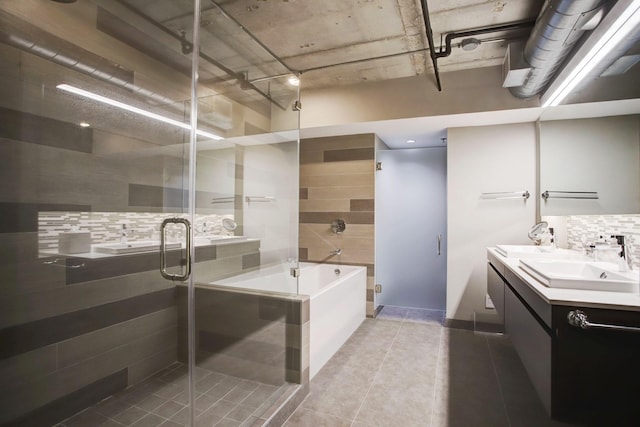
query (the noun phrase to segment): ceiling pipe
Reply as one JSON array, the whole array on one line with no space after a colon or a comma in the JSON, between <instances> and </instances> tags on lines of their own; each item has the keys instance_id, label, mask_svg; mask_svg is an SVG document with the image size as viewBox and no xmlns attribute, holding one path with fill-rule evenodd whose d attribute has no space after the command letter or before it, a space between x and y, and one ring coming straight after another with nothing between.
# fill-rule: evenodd
<instances>
[{"instance_id":1,"label":"ceiling pipe","mask_svg":"<svg viewBox=\"0 0 640 427\"><path fill-rule=\"evenodd\" d=\"M429 49L431 59L434 70L434 74L436 79L436 83L438 91L442 91L442 89L437 61L437 57L434 44L432 26L431 28L430 17L426 0L421 0L423 18Z\"/></svg>"},{"instance_id":2,"label":"ceiling pipe","mask_svg":"<svg viewBox=\"0 0 640 427\"><path fill-rule=\"evenodd\" d=\"M545 5L524 48L524 58L531 68L522 86L508 88L514 96L520 98L531 98L544 90L557 71L584 32L594 27L593 20L598 19L606 0L548 0Z\"/></svg>"},{"instance_id":3,"label":"ceiling pipe","mask_svg":"<svg viewBox=\"0 0 640 427\"><path fill-rule=\"evenodd\" d=\"M445 48L435 53L436 58L448 57L452 51L452 42L454 39L471 37L482 34L493 33L505 31L527 30L533 27L536 21L533 20L516 23L506 24L491 26L470 30L448 33L445 37Z\"/></svg>"},{"instance_id":4,"label":"ceiling pipe","mask_svg":"<svg viewBox=\"0 0 640 427\"><path fill-rule=\"evenodd\" d=\"M264 92L248 81L242 73L235 72L210 56L199 50L199 56L203 59L233 78L238 80L242 89L249 89L253 90L268 100L283 111L288 109L279 103L268 94ZM136 15L181 43L181 48L183 52L193 51L192 43L186 40L185 36L177 34L141 11L137 8L122 0L116 0L116 2Z\"/></svg>"}]
</instances>

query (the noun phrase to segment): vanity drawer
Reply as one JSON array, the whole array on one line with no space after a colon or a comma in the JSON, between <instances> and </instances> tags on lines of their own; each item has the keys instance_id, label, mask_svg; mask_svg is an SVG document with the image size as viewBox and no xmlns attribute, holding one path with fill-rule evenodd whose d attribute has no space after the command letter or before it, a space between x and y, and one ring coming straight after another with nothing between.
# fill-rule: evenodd
<instances>
[{"instance_id":1,"label":"vanity drawer","mask_svg":"<svg viewBox=\"0 0 640 427\"><path fill-rule=\"evenodd\" d=\"M541 297L519 278L510 270L506 268L504 277L507 283L524 302L528 305L529 309L533 311L540 321L544 323L549 330L552 328L552 306Z\"/></svg>"}]
</instances>

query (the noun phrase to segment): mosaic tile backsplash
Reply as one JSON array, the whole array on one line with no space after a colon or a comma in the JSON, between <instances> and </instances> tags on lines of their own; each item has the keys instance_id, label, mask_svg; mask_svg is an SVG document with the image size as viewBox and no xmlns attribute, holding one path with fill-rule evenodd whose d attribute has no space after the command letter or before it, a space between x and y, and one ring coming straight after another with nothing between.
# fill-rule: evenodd
<instances>
[{"instance_id":1,"label":"mosaic tile backsplash","mask_svg":"<svg viewBox=\"0 0 640 427\"><path fill-rule=\"evenodd\" d=\"M127 240L160 240L160 225L164 219L171 217L182 217L187 215L178 215L166 213L110 212L76 212L45 211L39 212L38 223L38 232L39 250L58 250L58 236L61 232L78 231L90 231L92 244L114 242L119 242L122 234L122 225L126 224ZM222 219L227 218L233 219L233 215L196 215L194 230L195 236L208 235L234 235L222 227ZM167 241L183 241L184 227L176 227L172 229L167 227Z\"/></svg>"},{"instance_id":2,"label":"mosaic tile backsplash","mask_svg":"<svg viewBox=\"0 0 640 427\"><path fill-rule=\"evenodd\" d=\"M567 237L569 248L582 251L584 247L584 242L591 243L597 240L600 235L607 235L618 234L625 235L630 249L632 262L635 268L640 268L640 215L590 215L566 216L567 233Z\"/></svg>"}]
</instances>

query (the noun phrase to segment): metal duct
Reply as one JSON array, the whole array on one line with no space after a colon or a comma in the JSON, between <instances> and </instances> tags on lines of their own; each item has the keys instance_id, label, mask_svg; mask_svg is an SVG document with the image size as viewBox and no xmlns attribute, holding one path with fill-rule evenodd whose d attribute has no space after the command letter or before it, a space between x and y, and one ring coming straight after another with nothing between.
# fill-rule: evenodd
<instances>
[{"instance_id":1,"label":"metal duct","mask_svg":"<svg viewBox=\"0 0 640 427\"><path fill-rule=\"evenodd\" d=\"M543 91L557 70L566 58L576 43L586 30L593 28L593 19L597 19L598 14L606 0L547 0L530 36L524 48L524 57L530 66L531 70L523 85L510 88L511 93L518 98L529 98L538 94Z\"/></svg>"}]
</instances>

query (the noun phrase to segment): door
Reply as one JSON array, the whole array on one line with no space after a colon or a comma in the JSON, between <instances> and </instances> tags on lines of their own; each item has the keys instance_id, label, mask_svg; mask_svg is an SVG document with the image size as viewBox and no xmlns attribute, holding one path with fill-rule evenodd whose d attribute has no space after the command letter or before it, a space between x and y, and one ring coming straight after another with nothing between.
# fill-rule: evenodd
<instances>
[{"instance_id":1,"label":"door","mask_svg":"<svg viewBox=\"0 0 640 427\"><path fill-rule=\"evenodd\" d=\"M377 160L382 163L382 169L376 174L376 282L382 285L382 291L378 296L378 304L385 305L441 310L445 310L446 286L446 147L380 151Z\"/></svg>"}]
</instances>

